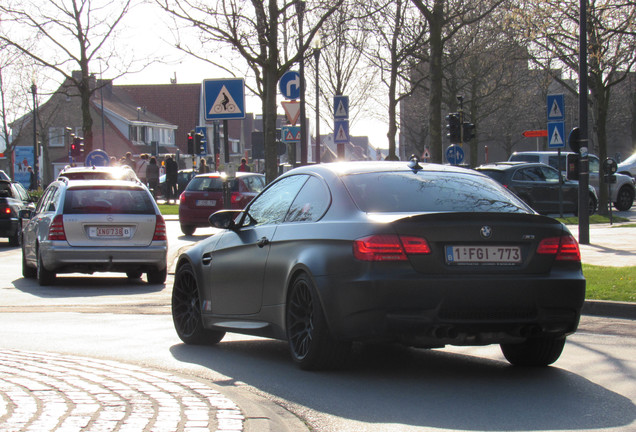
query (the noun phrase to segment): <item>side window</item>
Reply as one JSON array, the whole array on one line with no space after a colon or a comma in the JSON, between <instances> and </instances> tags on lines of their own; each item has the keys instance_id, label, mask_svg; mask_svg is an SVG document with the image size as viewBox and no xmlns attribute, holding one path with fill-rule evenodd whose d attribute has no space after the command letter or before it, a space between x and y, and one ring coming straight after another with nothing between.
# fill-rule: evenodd
<instances>
[{"instance_id":1,"label":"side window","mask_svg":"<svg viewBox=\"0 0 636 432\"><path fill-rule=\"evenodd\" d=\"M600 163L598 158L593 157L589 157L589 172L592 173L599 174L600 167Z\"/></svg>"},{"instance_id":2,"label":"side window","mask_svg":"<svg viewBox=\"0 0 636 432\"><path fill-rule=\"evenodd\" d=\"M294 176L286 177L274 183L261 194L254 199L248 209L248 212L254 223L258 225L265 224L274 224L281 223L284 219L291 204L306 181L308 176L304 175L296 175Z\"/></svg>"},{"instance_id":3,"label":"side window","mask_svg":"<svg viewBox=\"0 0 636 432\"><path fill-rule=\"evenodd\" d=\"M540 169L532 167L534 168L528 168L519 170L515 173L513 179L521 181L528 181L533 182L544 181L543 175L541 173Z\"/></svg>"},{"instance_id":4,"label":"side window","mask_svg":"<svg viewBox=\"0 0 636 432\"><path fill-rule=\"evenodd\" d=\"M544 176L546 181L550 183L558 183L559 181L559 175L557 171L555 170L550 169L546 168L541 168L541 170Z\"/></svg>"},{"instance_id":5,"label":"side window","mask_svg":"<svg viewBox=\"0 0 636 432\"><path fill-rule=\"evenodd\" d=\"M28 194L22 185L18 183L17 182L14 186L17 192L19 198L23 201L28 201Z\"/></svg>"},{"instance_id":6,"label":"side window","mask_svg":"<svg viewBox=\"0 0 636 432\"><path fill-rule=\"evenodd\" d=\"M307 181L293 202L284 222L307 222L319 220L330 205L331 199L329 190L322 180L312 176Z\"/></svg>"},{"instance_id":7,"label":"side window","mask_svg":"<svg viewBox=\"0 0 636 432\"><path fill-rule=\"evenodd\" d=\"M40 213L46 211L45 209L49 207L48 206L54 193L57 189L57 187L56 186L52 186L46 189L46 190L40 199L36 207L36 213Z\"/></svg>"},{"instance_id":8,"label":"side window","mask_svg":"<svg viewBox=\"0 0 636 432\"><path fill-rule=\"evenodd\" d=\"M59 203L60 196L62 191L60 188L55 188L52 195L50 200L45 209L45 211L49 211L53 212L57 210Z\"/></svg>"}]
</instances>

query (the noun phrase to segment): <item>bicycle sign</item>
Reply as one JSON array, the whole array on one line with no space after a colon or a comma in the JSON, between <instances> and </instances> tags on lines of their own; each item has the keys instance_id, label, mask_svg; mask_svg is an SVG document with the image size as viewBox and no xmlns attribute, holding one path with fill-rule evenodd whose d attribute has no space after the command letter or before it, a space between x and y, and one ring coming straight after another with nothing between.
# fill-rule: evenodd
<instances>
[{"instance_id":1,"label":"bicycle sign","mask_svg":"<svg viewBox=\"0 0 636 432\"><path fill-rule=\"evenodd\" d=\"M205 120L235 119L241 119L245 118L244 105L245 107L244 86L244 79L221 79L217 80L204 80L204 96L206 113Z\"/></svg>"}]
</instances>

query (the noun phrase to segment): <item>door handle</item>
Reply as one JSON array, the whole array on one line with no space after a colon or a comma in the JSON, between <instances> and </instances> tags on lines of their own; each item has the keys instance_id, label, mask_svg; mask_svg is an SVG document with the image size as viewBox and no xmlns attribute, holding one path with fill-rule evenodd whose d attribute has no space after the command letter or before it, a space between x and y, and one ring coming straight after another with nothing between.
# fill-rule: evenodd
<instances>
[{"instance_id":1,"label":"door handle","mask_svg":"<svg viewBox=\"0 0 636 432\"><path fill-rule=\"evenodd\" d=\"M212 260L212 256L211 253L207 253L203 255L201 261L203 265L208 265L210 264Z\"/></svg>"},{"instance_id":2,"label":"door handle","mask_svg":"<svg viewBox=\"0 0 636 432\"><path fill-rule=\"evenodd\" d=\"M263 237L256 242L258 243L256 243L259 248L262 248L270 243L270 241L265 237Z\"/></svg>"}]
</instances>

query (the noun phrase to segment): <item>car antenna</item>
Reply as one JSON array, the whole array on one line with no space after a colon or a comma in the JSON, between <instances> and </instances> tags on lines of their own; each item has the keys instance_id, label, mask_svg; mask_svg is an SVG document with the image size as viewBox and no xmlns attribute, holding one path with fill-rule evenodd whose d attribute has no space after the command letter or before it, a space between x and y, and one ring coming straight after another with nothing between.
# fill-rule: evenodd
<instances>
[{"instance_id":1,"label":"car antenna","mask_svg":"<svg viewBox=\"0 0 636 432\"><path fill-rule=\"evenodd\" d=\"M414 173L417 173L418 171L423 169L421 165L419 165L419 159L416 155L412 154L410 158L408 163L408 167L412 169Z\"/></svg>"}]
</instances>

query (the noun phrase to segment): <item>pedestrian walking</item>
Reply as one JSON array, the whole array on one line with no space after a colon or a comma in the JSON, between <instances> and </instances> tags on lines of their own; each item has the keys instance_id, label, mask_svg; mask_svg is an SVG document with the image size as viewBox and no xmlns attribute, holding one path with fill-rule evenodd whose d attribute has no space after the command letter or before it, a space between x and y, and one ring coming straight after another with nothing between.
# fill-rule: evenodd
<instances>
[{"instance_id":1,"label":"pedestrian walking","mask_svg":"<svg viewBox=\"0 0 636 432\"><path fill-rule=\"evenodd\" d=\"M210 172L209 167L206 162L205 158L201 158L200 160L198 172L200 174L202 174Z\"/></svg>"},{"instance_id":2,"label":"pedestrian walking","mask_svg":"<svg viewBox=\"0 0 636 432\"><path fill-rule=\"evenodd\" d=\"M132 157L132 153L128 151L122 161L122 165L127 165L133 169L134 171L136 168L136 164L133 158Z\"/></svg>"},{"instance_id":3,"label":"pedestrian walking","mask_svg":"<svg viewBox=\"0 0 636 432\"><path fill-rule=\"evenodd\" d=\"M240 166L238 167L238 171L245 172L250 172L251 170L251 169L247 164L247 162L245 158L243 158L242 157Z\"/></svg>"},{"instance_id":4,"label":"pedestrian walking","mask_svg":"<svg viewBox=\"0 0 636 432\"><path fill-rule=\"evenodd\" d=\"M144 153L140 155L140 159L136 162L136 172L138 177L142 183L147 184L146 170L148 165L149 159L149 155Z\"/></svg>"}]
</instances>

